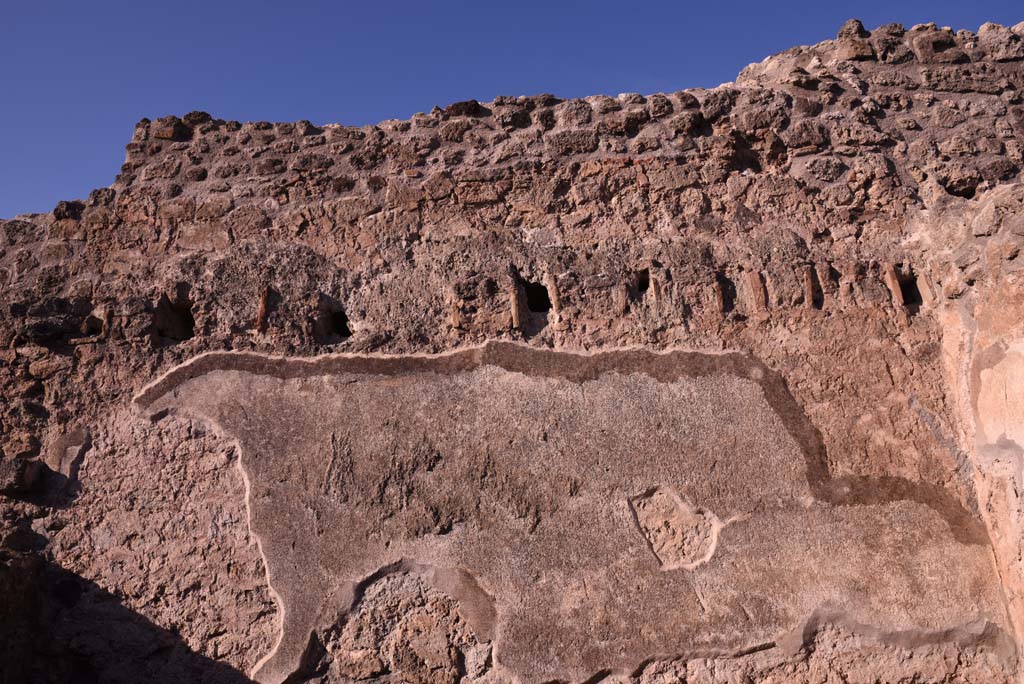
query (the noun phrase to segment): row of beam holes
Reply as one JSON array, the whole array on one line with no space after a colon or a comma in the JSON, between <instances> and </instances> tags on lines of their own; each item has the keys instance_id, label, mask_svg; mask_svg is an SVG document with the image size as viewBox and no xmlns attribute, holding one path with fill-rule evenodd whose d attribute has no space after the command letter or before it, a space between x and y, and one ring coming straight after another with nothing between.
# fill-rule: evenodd
<instances>
[{"instance_id":1,"label":"row of beam holes","mask_svg":"<svg viewBox=\"0 0 1024 684\"><path fill-rule=\"evenodd\" d=\"M923 297L918 284L916 274L911 266L906 266L895 270L902 303L910 316L916 315L923 305ZM728 315L736 310L738 294L735 283L722 270L715 273L715 279L721 295L721 314ZM815 268L808 266L805 272L808 304L813 309L822 310L824 306L824 293ZM834 268L829 266L829 276L838 282L840 275Z\"/></svg>"},{"instance_id":2,"label":"row of beam holes","mask_svg":"<svg viewBox=\"0 0 1024 684\"><path fill-rule=\"evenodd\" d=\"M522 331L528 337L533 336L547 325L552 307L552 299L547 286L540 282L530 281L520 279L519 284L525 296L528 320L522 323ZM633 273L631 281L627 291L627 305L640 303L650 288L651 282L649 269L642 269ZM661 266L655 261L656 266Z\"/></svg>"},{"instance_id":3,"label":"row of beam holes","mask_svg":"<svg viewBox=\"0 0 1024 684\"><path fill-rule=\"evenodd\" d=\"M320 292L314 314L311 320L310 330L314 343L325 346L337 344L352 336L348 318L340 301L336 298ZM262 291L255 324L256 331L260 333L266 332L271 315L275 312L282 300L280 294L272 288L267 287Z\"/></svg>"},{"instance_id":4,"label":"row of beam holes","mask_svg":"<svg viewBox=\"0 0 1024 684\"><path fill-rule=\"evenodd\" d=\"M157 346L170 346L195 337L195 325L189 284L177 283L172 298L165 293L161 295L154 309L152 321L152 335ZM312 334L315 343L321 345L338 344L352 335L348 318L339 300L321 293L312 323ZM529 317L523 331L529 336L537 333L547 325L552 302L548 289L542 282L521 281ZM903 304L910 315L916 315L924 303L914 270L909 266L895 270ZM735 283L722 271L717 271L715 277L721 296L721 312L726 315L736 311L737 291ZM650 288L651 281L649 269L643 269L634 273L628 297L631 304L641 301ZM822 310L824 303L824 295L815 269L808 266L807 274L811 308ZM272 289L266 288L261 304L261 321L268 313L265 309L269 302L275 303L281 299ZM830 266L831 273L838 275Z\"/></svg>"},{"instance_id":5,"label":"row of beam holes","mask_svg":"<svg viewBox=\"0 0 1024 684\"><path fill-rule=\"evenodd\" d=\"M153 310L151 325L151 337L156 347L168 347L195 337L195 322L189 284L177 283L171 296L165 293L160 296ZM348 318L339 299L321 293L311 323L311 331L314 342L319 345L332 345L340 343L352 335ZM281 300L280 295L270 287L263 290L255 327L260 332L265 332L267 319L276 309Z\"/></svg>"},{"instance_id":6,"label":"row of beam holes","mask_svg":"<svg viewBox=\"0 0 1024 684\"><path fill-rule=\"evenodd\" d=\"M526 306L531 318L524 330L528 335L536 333L546 325L548 313L552 307L550 295L545 285L538 282L520 281L526 298ZM911 266L896 270L903 305L910 315L916 315L923 304L923 298L918 285L916 275ZM723 270L715 273L715 279L721 294L721 314L729 314L736 311L738 296L736 285ZM808 306L819 311L824 308L824 293L815 268L809 265L806 269ZM640 302L650 288L651 282L649 269L642 269L634 272L627 296L628 302L632 304ZM837 283L841 275L833 267L829 266L829 276Z\"/></svg>"}]
</instances>

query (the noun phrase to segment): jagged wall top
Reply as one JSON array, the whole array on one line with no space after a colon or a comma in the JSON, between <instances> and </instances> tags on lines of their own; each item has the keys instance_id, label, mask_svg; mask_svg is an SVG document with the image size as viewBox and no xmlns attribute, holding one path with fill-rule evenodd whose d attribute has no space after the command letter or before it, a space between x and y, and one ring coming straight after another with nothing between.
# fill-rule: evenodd
<instances>
[{"instance_id":1,"label":"jagged wall top","mask_svg":"<svg viewBox=\"0 0 1024 684\"><path fill-rule=\"evenodd\" d=\"M102 260L98 270L111 273L113 259L165 258L168 254L221 253L233 244L279 242L309 246L359 283L411 267L414 249L451 250L450 262L461 263L464 240L483 240L471 271L497 278L510 263L526 278L558 277L583 259L594 272L628 275L645 263L653 282L662 282L673 269L675 282L743 281L758 271L769 281L769 304L813 300L815 286L792 282L793 265L815 264L827 283L860 283L868 272L893 284L891 265L929 256L903 272L926 276L928 290L956 298L983 275L1020 267L1017 257L1024 228L1019 176L1024 160L1024 24L1009 28L986 23L977 34L922 25L907 30L892 24L870 31L850 20L833 40L787 51L745 69L735 84L675 93L561 100L550 95L461 102L407 119L366 126L224 121L199 112L138 123L121 173L112 187L95 191L86 202L62 202L49 214L0 224L13 259L0 266L0 284L27 285L41 263L58 275L36 278L41 292L67 295L67 270L86 272L91 266L78 255ZM61 245L38 252L27 245L42 234Z\"/></svg>"},{"instance_id":2,"label":"jagged wall top","mask_svg":"<svg viewBox=\"0 0 1024 684\"><path fill-rule=\"evenodd\" d=\"M715 185L733 176L768 170L786 171L800 183L831 184L853 164L832 160L796 161L824 151L850 158L873 152L897 161L894 174L904 189L887 194L884 207L891 212L908 201L925 179L936 181L949 194L969 198L982 186L1014 178L1020 163L1019 143L1004 143L1024 126L1019 62L1024 56L1024 22L1011 28L986 23L977 34L922 25L906 30L893 23L868 32L854 19L843 26L836 39L810 47L797 47L745 68L736 82L710 90L681 91L674 94L599 96L564 101L550 95L497 98L490 103L462 102L402 121L392 120L365 127L222 121L200 112L138 123L114 191L146 196L169 205L174 198L223 193L268 197L278 205L310 199L329 199L364 191L394 206L451 196L473 205L500 201L516 174L536 165L613 157L676 159L670 179L648 178L677 188ZM928 122L915 115L953 94L993 96L977 112L936 110ZM980 135L920 135L919 130L952 129L980 112L1001 118ZM86 207L112 203L115 194L107 190L95 192L87 203L60 203L54 218L78 218ZM841 190L831 204L852 207L852 219L879 202L861 202ZM891 170L877 157L873 167L861 160L853 175L878 178ZM977 138L991 138L994 130L1001 142L980 145ZM935 155L936 138L946 138Z\"/></svg>"}]
</instances>

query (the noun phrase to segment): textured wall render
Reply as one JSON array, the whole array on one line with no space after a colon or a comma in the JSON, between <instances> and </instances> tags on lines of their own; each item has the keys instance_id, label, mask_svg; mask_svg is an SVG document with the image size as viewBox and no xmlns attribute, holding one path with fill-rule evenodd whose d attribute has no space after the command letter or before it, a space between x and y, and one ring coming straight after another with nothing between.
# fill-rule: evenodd
<instances>
[{"instance_id":1,"label":"textured wall render","mask_svg":"<svg viewBox=\"0 0 1024 684\"><path fill-rule=\"evenodd\" d=\"M221 121L202 113L139 122L115 184L46 213L0 221L0 568L3 681L243 681L290 638L302 643L293 681L503 681L509 676L645 682L1019 681L1016 648L1024 631L1024 559L1022 555L1024 288L1019 254L1024 235L1024 28L986 24L976 33L926 26L873 29L848 21L835 40L790 50L744 69L735 83L710 90L569 100L541 96L472 101L365 128ZM849 568L841 605L792 603L784 592L757 610L706 603L734 631L706 649L657 627L661 604L593 608L643 571L601 569L613 582L566 604L551 620L578 648L560 651L546 631L535 647L516 639L499 582L479 579L495 602L497 632L488 633L442 564L467 560L380 555L377 569L336 575L360 583L359 600L317 603L338 610L289 637L287 604L258 517L246 444L212 416L180 411L145 419L132 408L132 397L163 374L227 352L303 366L299 357L436 359L525 346L531 363L513 372L497 363L448 375L424 396L483 373L474 392L504 381L523 396L507 419L536 441L534 410L572 385L522 389L575 359L612 359L598 383L641 382L645 353L736 355L776 378L820 447L799 478L786 471L641 483L620 472L612 500L633 530L629 560L660 576L688 577L751 569L726 553L742 524L686 490L698 483L747 492L812 483L807 511L863 522L845 566L820 548L786 556L773 571L728 587L738 597L754 597L774 575L813 588ZM481 519L482 501L497 501L537 525L515 543L540 543L558 491L517 487L524 501L495 489L481 500L457 495L417 508L417 476L437 453L398 446L355 441L365 456L402 455L381 472L377 504L398 516L375 541L443 547ZM607 409L609 445L643 419L709 413L740 425L775 415L752 395L711 388L681 409L663 393L697 391L670 383L655 384L648 413ZM774 428L737 432L737 439L783 439ZM629 614L635 631L600 619ZM749 451L789 463L783 449ZM944 562L900 566L933 553ZM872 565L915 568L890 576ZM388 434L367 416L366 434ZM787 544L816 539L801 528ZM341 478L332 497L352 494Z\"/></svg>"}]
</instances>

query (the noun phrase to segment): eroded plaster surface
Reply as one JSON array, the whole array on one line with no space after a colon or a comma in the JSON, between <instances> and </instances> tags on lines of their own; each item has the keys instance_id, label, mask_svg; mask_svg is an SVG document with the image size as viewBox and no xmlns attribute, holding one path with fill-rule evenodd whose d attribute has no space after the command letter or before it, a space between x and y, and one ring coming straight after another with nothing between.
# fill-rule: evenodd
<instances>
[{"instance_id":1,"label":"eroded plaster surface","mask_svg":"<svg viewBox=\"0 0 1024 684\"><path fill-rule=\"evenodd\" d=\"M1006 640L1007 614L988 539L981 522L941 489L897 478L833 477L818 433L789 391L783 378L749 355L616 350L588 355L494 343L443 355L338 355L289 359L249 353L210 353L182 364L146 387L134 403L155 421L173 412L205 420L239 446L249 513L283 617L279 642L254 673L261 682L280 682L326 649L346 676L384 666L351 645L358 616L371 610L384 582L412 582L418 596L443 595L461 618L440 630L469 662L490 646L495 667L525 682L582 681L604 672L632 673L654 657L741 653L774 645L798 649L809 626L825 620L910 646L939 640Z\"/></svg>"}]
</instances>

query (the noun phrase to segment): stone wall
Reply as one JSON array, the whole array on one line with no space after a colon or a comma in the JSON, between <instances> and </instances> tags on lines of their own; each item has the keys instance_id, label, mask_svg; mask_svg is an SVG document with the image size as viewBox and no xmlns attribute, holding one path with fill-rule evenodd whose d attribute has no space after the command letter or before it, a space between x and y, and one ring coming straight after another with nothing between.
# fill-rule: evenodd
<instances>
[{"instance_id":1,"label":"stone wall","mask_svg":"<svg viewBox=\"0 0 1024 684\"><path fill-rule=\"evenodd\" d=\"M887 25L869 32L852 20L830 42L792 49L744 69L735 83L709 90L564 100L548 95L462 102L405 120L364 127L224 121L198 113L139 122L114 185L45 213L0 221L0 476L5 554L41 553L44 602L66 572L85 584L83 600L56 601L65 623L95 624L95 605L124 605L205 658L248 673L276 642L280 621L247 520L232 444L183 417L147 425L129 413L130 397L160 373L204 351L238 350L295 355L324 353L435 353L504 338L543 348L591 350L627 347L745 352L779 373L823 440L829 476L874 482L868 491L954 502L962 520L984 522L1016 632L1024 633L1020 363L1022 295L1019 252L1024 236L1024 28L987 24L977 32ZM917 676L1003 682L1009 661L973 645L874 642L854 625L816 628L799 654L675 662L692 681L726 681L740 671L819 682L822 672L878 666L871 649L925 649ZM81 636L68 653L110 678L112 648Z\"/></svg>"}]
</instances>

